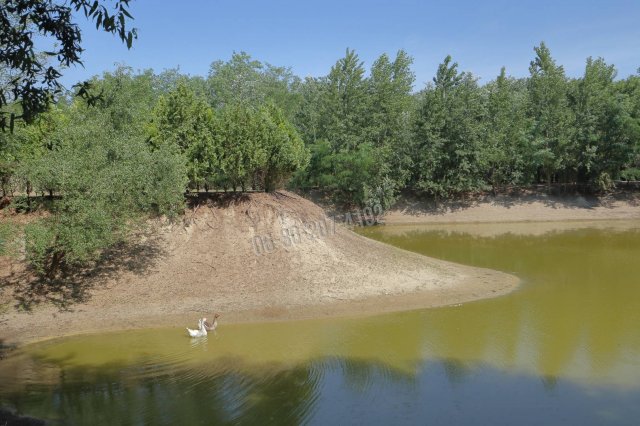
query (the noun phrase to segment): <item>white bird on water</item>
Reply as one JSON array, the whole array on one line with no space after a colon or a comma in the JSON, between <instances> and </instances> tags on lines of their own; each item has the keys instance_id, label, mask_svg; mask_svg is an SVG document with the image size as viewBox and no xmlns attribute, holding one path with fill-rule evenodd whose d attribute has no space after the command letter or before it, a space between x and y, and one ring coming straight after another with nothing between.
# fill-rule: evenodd
<instances>
[{"instance_id":1,"label":"white bird on water","mask_svg":"<svg viewBox=\"0 0 640 426\"><path fill-rule=\"evenodd\" d=\"M207 336L207 330L205 326L206 318L205 318L198 320L198 329L196 330L191 329L187 327L188 328L186 328L191 338L192 337L202 337Z\"/></svg>"},{"instance_id":2,"label":"white bird on water","mask_svg":"<svg viewBox=\"0 0 640 426\"><path fill-rule=\"evenodd\" d=\"M216 313L214 316L214 320L211 324L207 322L207 318L203 318L198 321L198 329L194 330L187 327L187 331L191 337L202 337L207 336L208 331L215 331L218 325L217 319L220 315Z\"/></svg>"}]
</instances>

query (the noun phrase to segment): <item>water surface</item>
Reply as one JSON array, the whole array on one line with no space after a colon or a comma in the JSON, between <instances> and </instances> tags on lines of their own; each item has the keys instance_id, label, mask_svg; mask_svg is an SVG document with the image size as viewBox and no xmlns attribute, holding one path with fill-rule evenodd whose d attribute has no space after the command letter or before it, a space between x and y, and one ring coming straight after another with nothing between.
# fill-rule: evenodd
<instances>
[{"instance_id":1,"label":"water surface","mask_svg":"<svg viewBox=\"0 0 640 426\"><path fill-rule=\"evenodd\" d=\"M186 337L182 328L147 330L74 337L27 347L0 363L0 405L18 412L71 424L325 424L330 422L341 424L591 424L636 425L640 415L640 221L587 224L390 226L364 229L362 234L406 249L447 260L511 272L523 278L523 286L507 296L456 306L363 318L348 318L276 323L221 325L217 334L197 341Z\"/></svg>"}]
</instances>

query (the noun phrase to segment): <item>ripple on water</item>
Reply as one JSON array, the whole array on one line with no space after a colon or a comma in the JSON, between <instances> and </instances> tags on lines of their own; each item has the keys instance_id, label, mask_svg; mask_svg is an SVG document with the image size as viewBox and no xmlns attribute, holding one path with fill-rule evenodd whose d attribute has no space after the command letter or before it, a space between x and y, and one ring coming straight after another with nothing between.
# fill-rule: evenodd
<instances>
[{"instance_id":1,"label":"ripple on water","mask_svg":"<svg viewBox=\"0 0 640 426\"><path fill-rule=\"evenodd\" d=\"M636 328L640 321L640 237L638 222L627 228L621 226L572 229L528 235L518 232L474 236L467 225L463 231L388 227L366 231L372 237L411 250L453 261L512 272L524 278L525 284L516 292L499 298L451 307L362 318L349 318L262 324L222 324L218 333L203 339L189 339L182 329L143 330L68 338L24 348L0 363L0 400L25 407L27 414L81 418L80 407L89 407L97 413L112 412L112 423L134 423L129 416L139 416L139 423L162 423L153 419L216 423L328 423L337 417L381 424L402 418L408 422L447 419L459 423L507 424L518 416L539 424L565 418L571 424L633 424L640 415L640 336ZM118 410L119 405L133 407L131 413ZM505 400L511 412L504 413Z\"/></svg>"}]
</instances>

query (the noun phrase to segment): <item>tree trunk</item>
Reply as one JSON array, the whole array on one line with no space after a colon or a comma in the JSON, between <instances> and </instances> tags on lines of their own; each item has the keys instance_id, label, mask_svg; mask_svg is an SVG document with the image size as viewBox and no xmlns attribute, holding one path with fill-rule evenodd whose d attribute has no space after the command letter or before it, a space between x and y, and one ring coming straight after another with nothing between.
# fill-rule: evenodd
<instances>
[{"instance_id":1,"label":"tree trunk","mask_svg":"<svg viewBox=\"0 0 640 426\"><path fill-rule=\"evenodd\" d=\"M546 185L549 190L551 186L551 172L548 170L547 169L545 173L546 177Z\"/></svg>"},{"instance_id":2,"label":"tree trunk","mask_svg":"<svg viewBox=\"0 0 640 426\"><path fill-rule=\"evenodd\" d=\"M28 180L26 183L26 187L27 205L27 209L30 213L31 209L31 200L30 196L31 188L31 184Z\"/></svg>"},{"instance_id":3,"label":"tree trunk","mask_svg":"<svg viewBox=\"0 0 640 426\"><path fill-rule=\"evenodd\" d=\"M47 278L51 279L55 278L59 270L62 263L62 261L64 257L64 253L59 251L57 251L53 254L50 265L47 272Z\"/></svg>"}]
</instances>

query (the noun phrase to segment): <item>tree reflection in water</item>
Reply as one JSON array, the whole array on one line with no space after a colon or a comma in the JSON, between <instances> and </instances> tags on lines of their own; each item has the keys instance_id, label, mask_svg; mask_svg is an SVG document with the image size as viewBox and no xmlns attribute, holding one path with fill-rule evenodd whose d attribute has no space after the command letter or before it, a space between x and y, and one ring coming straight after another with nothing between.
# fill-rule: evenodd
<instances>
[{"instance_id":1,"label":"tree reflection in water","mask_svg":"<svg viewBox=\"0 0 640 426\"><path fill-rule=\"evenodd\" d=\"M445 422L459 424L552 424L563 418L569 424L633 424L640 414L639 392L606 387L587 388L556 378L512 374L484 365L451 360L433 360L426 362L413 374L393 369L384 364L352 359L327 358L292 368L278 370L276 367L250 371L243 368L222 369L218 374L201 377L191 371L128 380L131 367L107 374L81 368L60 370L60 382L56 385L29 385L21 392L2 396L5 405L18 412L69 424L109 425L114 424L255 424L266 425L349 423L380 424Z\"/></svg>"},{"instance_id":2,"label":"tree reflection in water","mask_svg":"<svg viewBox=\"0 0 640 426\"><path fill-rule=\"evenodd\" d=\"M514 272L526 281L520 289L507 296L453 307L400 313L374 317L263 324L225 325L217 338L191 346L171 330L151 330L69 339L0 361L0 402L27 415L62 419L69 424L334 424L353 423L376 424L418 423L479 424L637 424L640 413L640 333L636 330L640 319L640 261L640 232L637 224L629 229L588 228L529 236L514 232L491 237L453 230L426 230L388 227L366 231L377 238L414 251L463 263Z\"/></svg>"}]
</instances>

